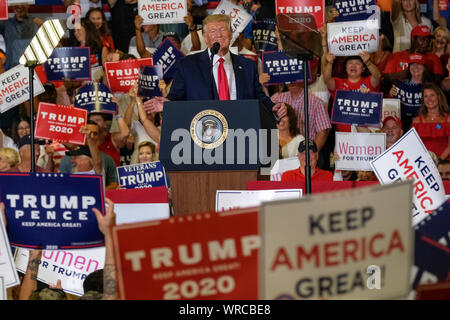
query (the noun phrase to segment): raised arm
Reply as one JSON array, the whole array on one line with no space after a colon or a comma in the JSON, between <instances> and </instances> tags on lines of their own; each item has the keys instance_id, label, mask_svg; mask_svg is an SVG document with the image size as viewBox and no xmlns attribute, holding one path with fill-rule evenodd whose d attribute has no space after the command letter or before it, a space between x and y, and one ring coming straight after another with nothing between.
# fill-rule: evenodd
<instances>
[{"instance_id":1,"label":"raised arm","mask_svg":"<svg viewBox=\"0 0 450 320\"><path fill-rule=\"evenodd\" d=\"M27 268L20 290L19 295L19 300L29 300L31 293L37 289L37 278L39 266L42 254L42 250L29 250L29 256Z\"/></svg>"}]
</instances>

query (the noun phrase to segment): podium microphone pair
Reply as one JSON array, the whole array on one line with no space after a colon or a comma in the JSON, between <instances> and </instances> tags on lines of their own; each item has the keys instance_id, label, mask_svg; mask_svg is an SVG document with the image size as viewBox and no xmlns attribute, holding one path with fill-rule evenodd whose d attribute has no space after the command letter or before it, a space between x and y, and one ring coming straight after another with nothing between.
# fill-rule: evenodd
<instances>
[{"instance_id":1,"label":"podium microphone pair","mask_svg":"<svg viewBox=\"0 0 450 320\"><path fill-rule=\"evenodd\" d=\"M216 42L212 45L212 46L210 50L211 52L211 59L210 61L211 73L213 73L213 63L214 55L216 55L220 49L220 43ZM276 114L275 112L272 112L273 115L277 124L281 121L280 120ZM213 78L214 80L214 77Z\"/></svg>"}]
</instances>

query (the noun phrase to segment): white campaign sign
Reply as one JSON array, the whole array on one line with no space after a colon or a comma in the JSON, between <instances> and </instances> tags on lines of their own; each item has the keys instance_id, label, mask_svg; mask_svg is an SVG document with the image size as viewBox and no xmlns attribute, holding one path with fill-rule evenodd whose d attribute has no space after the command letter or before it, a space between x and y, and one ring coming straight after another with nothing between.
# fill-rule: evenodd
<instances>
[{"instance_id":1,"label":"white campaign sign","mask_svg":"<svg viewBox=\"0 0 450 320\"><path fill-rule=\"evenodd\" d=\"M374 28L365 21L351 21L347 22L327 23L328 44L329 52L337 56L352 56L357 55L361 52L365 51L370 52L374 52L378 50L379 33L378 28Z\"/></svg>"},{"instance_id":2,"label":"white campaign sign","mask_svg":"<svg viewBox=\"0 0 450 320\"><path fill-rule=\"evenodd\" d=\"M10 245L4 225L1 216L0 219L0 275L4 280L4 286L7 288L20 284L20 281L14 265L14 261L10 247Z\"/></svg>"},{"instance_id":3,"label":"white campaign sign","mask_svg":"<svg viewBox=\"0 0 450 320\"><path fill-rule=\"evenodd\" d=\"M259 226L261 238L261 245L259 257L260 283L260 300L281 299L387 299L405 296L410 291L410 272L413 261L413 231L410 221L412 186L410 182L393 185L365 187L329 193L314 194L298 200L289 200L261 204Z\"/></svg>"},{"instance_id":4,"label":"white campaign sign","mask_svg":"<svg viewBox=\"0 0 450 320\"><path fill-rule=\"evenodd\" d=\"M252 16L246 12L246 10L241 6L237 6L229 1L227 0L222 0L216 8L212 14L225 14L230 15L231 19L231 27L233 34L232 39L229 45L232 45L239 35L245 28L250 21L252 20Z\"/></svg>"},{"instance_id":5,"label":"white campaign sign","mask_svg":"<svg viewBox=\"0 0 450 320\"><path fill-rule=\"evenodd\" d=\"M289 199L297 199L302 197L302 189L281 189L277 190L259 190L255 191L239 190L216 190L216 212L220 212L243 208L258 207L261 203L266 202Z\"/></svg>"},{"instance_id":6,"label":"white campaign sign","mask_svg":"<svg viewBox=\"0 0 450 320\"><path fill-rule=\"evenodd\" d=\"M275 164L272 168L270 174L270 180L273 181L281 181L282 174L287 171L296 169L300 167L300 163L298 157L290 157L292 158L281 159L277 160Z\"/></svg>"},{"instance_id":7,"label":"white campaign sign","mask_svg":"<svg viewBox=\"0 0 450 320\"><path fill-rule=\"evenodd\" d=\"M385 133L360 133L340 132L336 132L335 150L340 158L335 163L336 169L341 170L368 171L373 171L369 163L385 151L386 143L386 137Z\"/></svg>"},{"instance_id":8,"label":"white campaign sign","mask_svg":"<svg viewBox=\"0 0 450 320\"><path fill-rule=\"evenodd\" d=\"M22 4L35 4L35 0L8 0L7 3L8 1L8 6L10 6Z\"/></svg>"},{"instance_id":9,"label":"white campaign sign","mask_svg":"<svg viewBox=\"0 0 450 320\"><path fill-rule=\"evenodd\" d=\"M392 146L381 155L371 162L373 170L381 184L388 184L409 179L414 180L413 213L412 225L416 225L433 211L442 205L446 199L445 196L445 190L439 173L429 153L413 127Z\"/></svg>"},{"instance_id":10,"label":"white campaign sign","mask_svg":"<svg viewBox=\"0 0 450 320\"><path fill-rule=\"evenodd\" d=\"M0 112L2 113L30 99L28 78L29 80L29 70L25 67L21 65L17 65L17 66L7 71L0 75ZM38 77L35 74L34 79L34 96L38 95L44 92L45 90Z\"/></svg>"},{"instance_id":11,"label":"white campaign sign","mask_svg":"<svg viewBox=\"0 0 450 320\"><path fill-rule=\"evenodd\" d=\"M7 300L6 288L4 278L3 276L0 276L0 300Z\"/></svg>"},{"instance_id":12,"label":"white campaign sign","mask_svg":"<svg viewBox=\"0 0 450 320\"><path fill-rule=\"evenodd\" d=\"M47 284L56 284L57 280L61 280L62 287L65 292L79 296L83 295L83 282L87 275L99 269L103 269L104 265L105 251L104 246L99 248L76 250L69 251L57 250L43 251L37 279ZM17 270L23 273L26 272L28 261L28 250L24 249L18 248L15 254L15 262Z\"/></svg>"},{"instance_id":13,"label":"white campaign sign","mask_svg":"<svg viewBox=\"0 0 450 320\"><path fill-rule=\"evenodd\" d=\"M187 16L187 9L186 0L138 0L138 11L139 15L143 18L143 25L154 24L165 24L184 23L184 17Z\"/></svg>"},{"instance_id":14,"label":"white campaign sign","mask_svg":"<svg viewBox=\"0 0 450 320\"><path fill-rule=\"evenodd\" d=\"M385 118L389 116L393 116L398 117L400 120L401 118L400 103L400 99L383 99L382 116L382 120L383 122Z\"/></svg>"}]
</instances>

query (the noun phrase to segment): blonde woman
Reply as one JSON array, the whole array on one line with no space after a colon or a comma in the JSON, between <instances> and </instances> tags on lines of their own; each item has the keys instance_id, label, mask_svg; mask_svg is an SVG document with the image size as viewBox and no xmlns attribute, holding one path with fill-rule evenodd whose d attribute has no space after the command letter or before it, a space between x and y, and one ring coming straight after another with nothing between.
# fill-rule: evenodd
<instances>
[{"instance_id":1,"label":"blonde woman","mask_svg":"<svg viewBox=\"0 0 450 320\"><path fill-rule=\"evenodd\" d=\"M17 151L11 148L0 148L0 172L4 172L7 171L11 168L17 166L20 161L20 157Z\"/></svg>"}]
</instances>

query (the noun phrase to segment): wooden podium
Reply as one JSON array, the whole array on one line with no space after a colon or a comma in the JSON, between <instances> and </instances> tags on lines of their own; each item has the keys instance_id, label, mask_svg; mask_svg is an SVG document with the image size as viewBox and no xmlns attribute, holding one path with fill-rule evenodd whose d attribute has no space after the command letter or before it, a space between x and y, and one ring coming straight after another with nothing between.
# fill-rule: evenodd
<instances>
[{"instance_id":1,"label":"wooden podium","mask_svg":"<svg viewBox=\"0 0 450 320\"><path fill-rule=\"evenodd\" d=\"M248 181L261 180L267 180L269 176L260 176L261 165L259 155L263 152L270 150L270 138L263 141L260 137L261 129L276 129L276 124L272 114L259 104L258 100L223 101L214 100L210 101L182 101L166 102L164 107L161 139L160 160L169 176L174 216L180 216L194 213L215 211L216 190L245 190ZM214 163L207 159L210 154L210 159L214 158ZM212 127L214 134L208 136L211 132Z\"/></svg>"}]
</instances>

